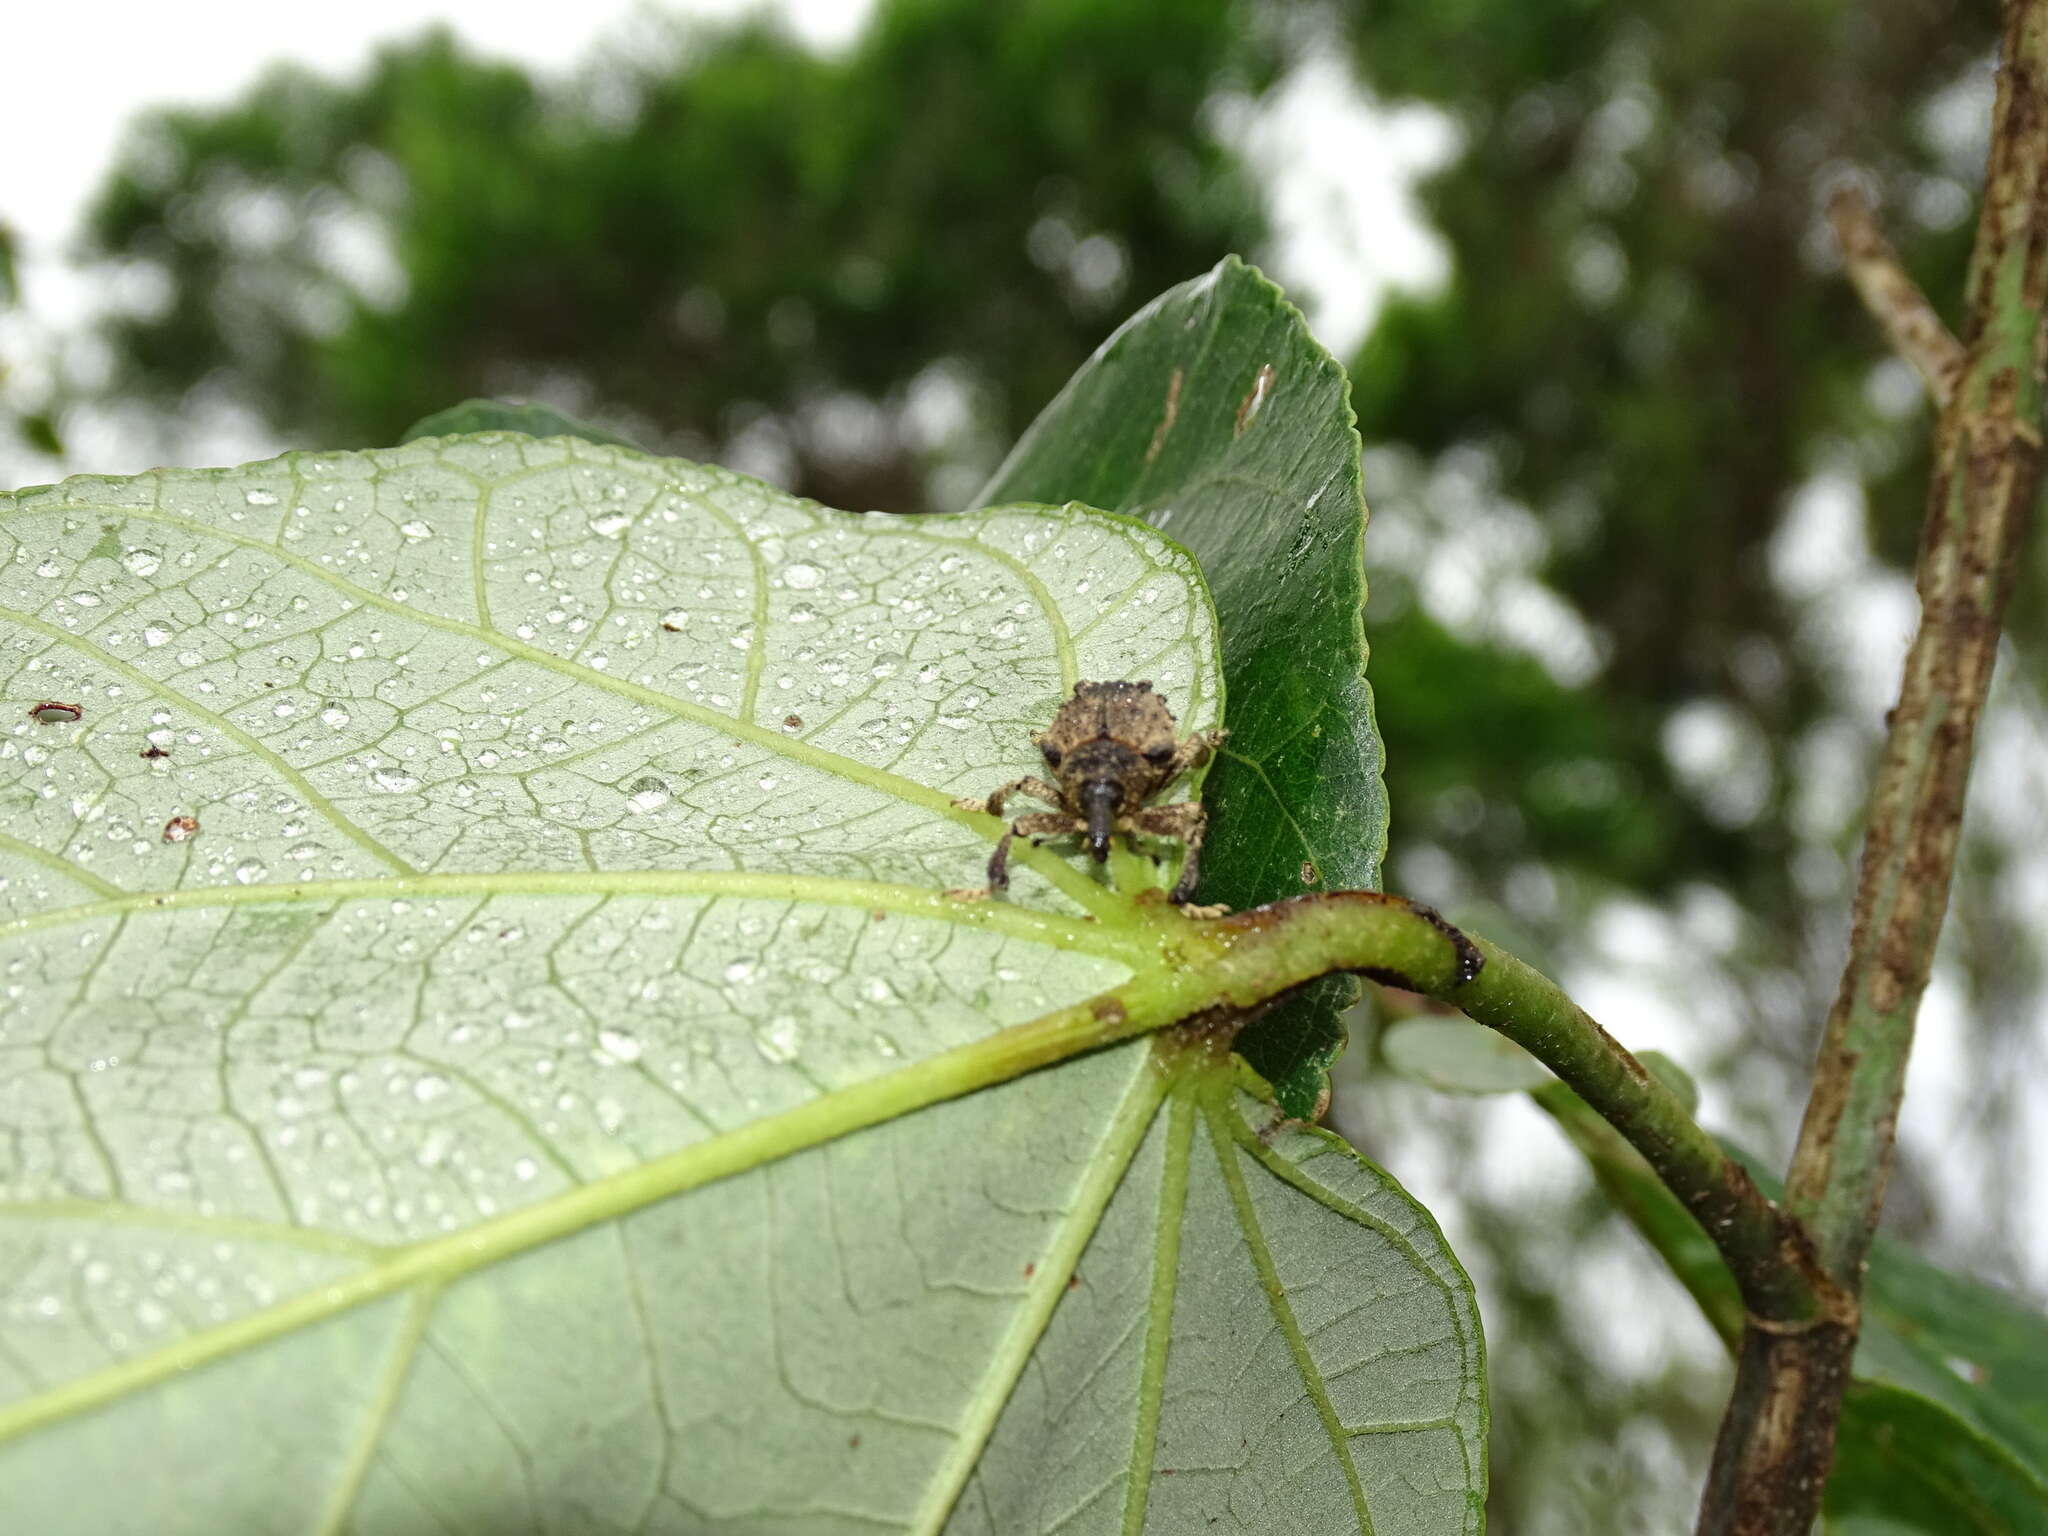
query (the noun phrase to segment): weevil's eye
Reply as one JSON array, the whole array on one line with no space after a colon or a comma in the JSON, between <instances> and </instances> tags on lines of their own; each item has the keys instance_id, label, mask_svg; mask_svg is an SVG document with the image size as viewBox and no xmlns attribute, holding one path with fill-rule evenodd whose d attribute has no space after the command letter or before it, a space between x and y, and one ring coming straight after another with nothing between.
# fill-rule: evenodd
<instances>
[{"instance_id":1,"label":"weevil's eye","mask_svg":"<svg viewBox=\"0 0 2048 1536\"><path fill-rule=\"evenodd\" d=\"M1175 750L1170 746L1160 746L1147 750L1143 755L1148 762L1157 765L1163 765L1171 761Z\"/></svg>"},{"instance_id":2,"label":"weevil's eye","mask_svg":"<svg viewBox=\"0 0 2048 1536\"><path fill-rule=\"evenodd\" d=\"M1049 744L1041 745L1041 752L1048 767L1055 769L1059 767L1062 756L1060 749Z\"/></svg>"}]
</instances>

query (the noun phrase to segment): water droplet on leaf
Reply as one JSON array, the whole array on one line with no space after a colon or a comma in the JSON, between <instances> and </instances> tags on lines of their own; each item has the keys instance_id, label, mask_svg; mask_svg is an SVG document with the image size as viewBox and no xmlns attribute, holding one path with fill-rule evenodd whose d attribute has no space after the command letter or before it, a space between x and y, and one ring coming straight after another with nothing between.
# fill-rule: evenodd
<instances>
[{"instance_id":1,"label":"water droplet on leaf","mask_svg":"<svg viewBox=\"0 0 2048 1536\"><path fill-rule=\"evenodd\" d=\"M647 776L635 780L628 788L628 804L635 813L647 814L661 809L671 803L672 795L668 786L658 778Z\"/></svg>"},{"instance_id":2,"label":"water droplet on leaf","mask_svg":"<svg viewBox=\"0 0 2048 1536\"><path fill-rule=\"evenodd\" d=\"M756 1029L754 1038L757 1049L764 1059L773 1064L787 1064L797 1057L801 1039L800 1025L792 1015L778 1015Z\"/></svg>"}]
</instances>

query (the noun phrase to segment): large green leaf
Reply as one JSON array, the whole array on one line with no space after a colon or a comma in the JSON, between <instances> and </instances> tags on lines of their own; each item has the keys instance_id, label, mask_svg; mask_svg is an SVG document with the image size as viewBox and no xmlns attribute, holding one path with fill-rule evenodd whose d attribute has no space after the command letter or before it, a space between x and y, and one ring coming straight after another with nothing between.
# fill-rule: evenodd
<instances>
[{"instance_id":1,"label":"large green leaf","mask_svg":"<svg viewBox=\"0 0 2048 1536\"><path fill-rule=\"evenodd\" d=\"M1138 1038L1034 1069L1205 1005L1195 926L1157 897L1164 870L1021 849L1013 902L966 902L999 824L953 803L1032 766L1029 738L1076 677L1153 677L1191 727L1219 716L1213 617L1189 557L1138 522L1073 508L906 520L832 513L731 475L586 443L496 435L60 486L0 500L0 646L12 716L0 753L0 1531L1367 1531L1392 1536L1478 1531L1484 1482L1481 1338L1469 1286L1426 1213L1333 1137L1292 1125L1199 1034Z\"/></svg>"},{"instance_id":2,"label":"large green leaf","mask_svg":"<svg viewBox=\"0 0 2048 1536\"><path fill-rule=\"evenodd\" d=\"M1361 453L1343 369L1318 345L1276 287L1234 257L1154 301L1120 329L1039 417L979 497L982 503L1077 501L1130 513L1169 533L1195 556L1213 593L1221 623L1232 734L1205 791L1216 825L1202 898L1244 907L1314 888L1377 888L1388 826L1380 744L1364 673ZM1344 1042L1338 1014L1356 995L1353 983L1324 983L1282 1006L1242 1039L1239 1049L1265 1074L1294 1114L1318 1113L1328 1065Z\"/></svg>"}]
</instances>

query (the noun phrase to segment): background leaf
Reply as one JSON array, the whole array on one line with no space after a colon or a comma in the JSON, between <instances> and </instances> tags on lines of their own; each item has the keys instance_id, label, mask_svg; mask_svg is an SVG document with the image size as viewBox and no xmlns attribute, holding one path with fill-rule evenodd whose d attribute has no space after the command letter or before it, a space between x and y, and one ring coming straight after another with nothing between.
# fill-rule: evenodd
<instances>
[{"instance_id":1,"label":"background leaf","mask_svg":"<svg viewBox=\"0 0 2048 1536\"><path fill-rule=\"evenodd\" d=\"M1490 1028L1463 1019L1427 1016L1399 1020L1388 1026L1380 1038L1381 1054L1390 1070L1440 1092L1477 1095L1534 1090L1553 1080L1548 1069L1532 1055Z\"/></svg>"},{"instance_id":2,"label":"background leaf","mask_svg":"<svg viewBox=\"0 0 2048 1536\"><path fill-rule=\"evenodd\" d=\"M490 399L470 399L422 419L402 434L401 443L425 437L471 434L493 431L511 431L534 437L571 437L590 442L638 449L639 445L610 430L574 419L546 405Z\"/></svg>"},{"instance_id":3,"label":"background leaf","mask_svg":"<svg viewBox=\"0 0 2048 1536\"><path fill-rule=\"evenodd\" d=\"M1971 1431L1948 1410L1915 1393L1858 1378L1845 1397L1835 1470L1831 1475L1820 1530L1829 1536L2034 1536L2048 1529L2048 1498L2039 1479L1994 1442Z\"/></svg>"},{"instance_id":4,"label":"background leaf","mask_svg":"<svg viewBox=\"0 0 2048 1536\"><path fill-rule=\"evenodd\" d=\"M1037 419L979 497L981 503L1078 501L1131 513L1172 534L1200 563L1219 611L1232 736L1206 783L1213 830L1200 896L1241 908L1311 889L1378 887L1388 812L1362 631L1364 506L1355 429L1343 370L1310 336L1299 314L1258 271L1228 257L1210 273L1163 294L1120 328ZM1344 1043L1338 1013L1356 994L1355 984L1336 980L1283 1005L1240 1038L1239 1050L1271 1083L1292 1114L1314 1116L1327 1089L1327 1066Z\"/></svg>"},{"instance_id":5,"label":"background leaf","mask_svg":"<svg viewBox=\"0 0 2048 1536\"><path fill-rule=\"evenodd\" d=\"M1862 1327L1827 1497L1825 1530L1843 1536L1914 1532L1941 1535L2048 1532L2048 1321L1988 1285L1932 1267L1896 1241L1880 1239L1873 1248L1866 1279ZM1619 1135L1562 1084L1551 1083L1532 1094L1587 1157L1602 1187L1672 1269L1725 1341L1739 1338L1744 1313L1732 1278L1704 1232ZM1776 1199L1780 1185L1759 1160L1731 1146L1766 1193Z\"/></svg>"},{"instance_id":6,"label":"background leaf","mask_svg":"<svg viewBox=\"0 0 2048 1536\"><path fill-rule=\"evenodd\" d=\"M487 435L203 472L77 481L0 500L0 643L12 722L0 737L0 1124L0 1528L176 1531L430 1528L708 1531L1261 1529L1290 1509L1379 1536L1477 1531L1485 1475L1481 1343L1469 1285L1423 1210L1332 1138L1285 1128L1255 1085L1203 1050L1141 1039L1007 1082L1004 1053L1026 1023L1162 964L1157 900L1110 888L1087 861L1023 850L1013 902L962 902L943 889L978 882L996 822L952 803L1032 766L1029 736L1079 676L1151 675L1194 727L1218 716L1214 620L1189 557L1133 520L1071 508L908 519L836 514L733 475L570 440Z\"/></svg>"}]
</instances>

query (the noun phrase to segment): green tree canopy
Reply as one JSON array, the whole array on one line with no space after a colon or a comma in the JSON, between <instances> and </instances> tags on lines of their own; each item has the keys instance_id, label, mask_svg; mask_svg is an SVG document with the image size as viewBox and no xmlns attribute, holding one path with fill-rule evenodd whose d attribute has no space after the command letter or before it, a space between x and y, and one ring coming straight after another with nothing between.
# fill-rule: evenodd
<instances>
[{"instance_id":1,"label":"green tree canopy","mask_svg":"<svg viewBox=\"0 0 2048 1536\"><path fill-rule=\"evenodd\" d=\"M443 33L384 50L360 83L282 68L227 111L164 111L145 120L89 218L94 249L156 265L170 280L165 308L115 326L122 389L168 403L205 382L252 406L284 436L339 446L394 443L410 422L471 395L528 395L591 408L655 444L769 456L793 488L837 505L913 510L934 504L922 474L927 423L902 414L912 399L966 410L967 457L985 470L1129 304L1261 240L1258 191L1222 145L1188 128L1221 82L1262 83L1276 54L1246 39L1223 0L1018 8L943 1L886 6L849 55L823 60L768 25L682 33L648 56L612 54L567 84L540 85L518 68L476 60Z\"/></svg>"}]
</instances>

